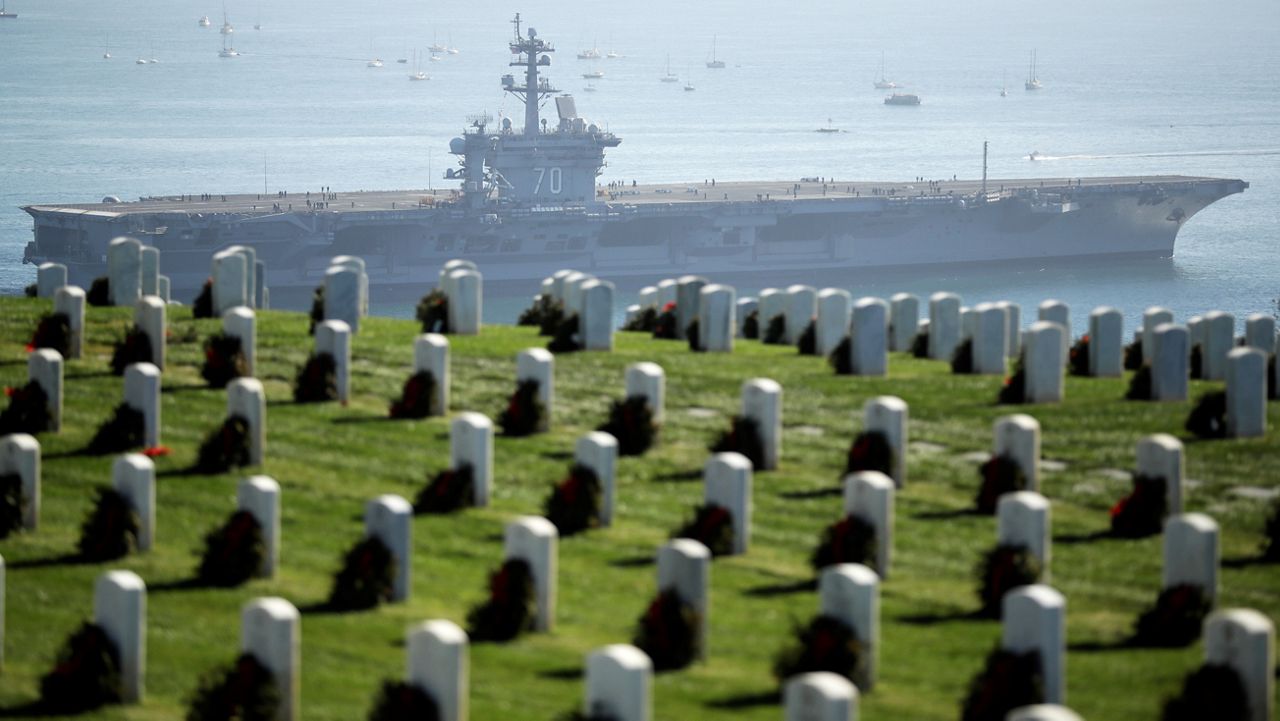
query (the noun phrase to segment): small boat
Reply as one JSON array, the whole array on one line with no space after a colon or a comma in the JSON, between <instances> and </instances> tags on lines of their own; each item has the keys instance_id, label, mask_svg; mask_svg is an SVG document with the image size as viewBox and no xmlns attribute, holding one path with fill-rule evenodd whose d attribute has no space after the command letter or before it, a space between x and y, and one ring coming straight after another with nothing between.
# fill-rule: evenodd
<instances>
[{"instance_id":1,"label":"small boat","mask_svg":"<svg viewBox=\"0 0 1280 721\"><path fill-rule=\"evenodd\" d=\"M201 17L198 21L198 27L211 27L211 21L207 15Z\"/></svg>"},{"instance_id":2,"label":"small boat","mask_svg":"<svg viewBox=\"0 0 1280 721\"><path fill-rule=\"evenodd\" d=\"M224 35L229 35L234 33L234 28L229 22L224 9L224 23L220 29L220 33Z\"/></svg>"},{"instance_id":3,"label":"small boat","mask_svg":"<svg viewBox=\"0 0 1280 721\"><path fill-rule=\"evenodd\" d=\"M921 104L921 100L919 96L915 94L903 93L894 93L884 99L884 104L889 105L917 106Z\"/></svg>"},{"instance_id":4,"label":"small boat","mask_svg":"<svg viewBox=\"0 0 1280 721\"><path fill-rule=\"evenodd\" d=\"M1033 50L1032 52L1029 70L1029 75L1027 80L1024 84L1025 90L1030 91L1040 90L1043 86L1036 73L1036 51Z\"/></svg>"},{"instance_id":5,"label":"small boat","mask_svg":"<svg viewBox=\"0 0 1280 721\"><path fill-rule=\"evenodd\" d=\"M112 56L109 50L109 38L107 38L105 50L103 55L103 59L111 59Z\"/></svg>"},{"instance_id":6,"label":"small boat","mask_svg":"<svg viewBox=\"0 0 1280 721\"><path fill-rule=\"evenodd\" d=\"M453 47L451 33L449 36L449 43L446 50L447 54L455 55L459 54L459 49L454 45Z\"/></svg>"},{"instance_id":7,"label":"small boat","mask_svg":"<svg viewBox=\"0 0 1280 721\"><path fill-rule=\"evenodd\" d=\"M409 76L410 81L423 81L431 79L425 72L419 70Z\"/></svg>"},{"instance_id":8,"label":"small boat","mask_svg":"<svg viewBox=\"0 0 1280 721\"><path fill-rule=\"evenodd\" d=\"M900 87L897 83L886 79L884 70L885 66L884 59L884 54L883 51L880 66L880 78L873 82L873 88L883 90L887 89L891 90Z\"/></svg>"},{"instance_id":9,"label":"small boat","mask_svg":"<svg viewBox=\"0 0 1280 721\"><path fill-rule=\"evenodd\" d=\"M589 82L583 89L584 92L596 92L597 90L593 83Z\"/></svg>"},{"instance_id":10,"label":"small boat","mask_svg":"<svg viewBox=\"0 0 1280 721\"><path fill-rule=\"evenodd\" d=\"M370 68L382 68L384 62L379 59L375 58L367 62L366 66Z\"/></svg>"},{"instance_id":11,"label":"small boat","mask_svg":"<svg viewBox=\"0 0 1280 721\"><path fill-rule=\"evenodd\" d=\"M1007 73L1006 76L1002 77L1002 87L1000 93L1000 97L1007 97L1008 93L1007 92L1006 82L1007 78Z\"/></svg>"},{"instance_id":12,"label":"small boat","mask_svg":"<svg viewBox=\"0 0 1280 721\"><path fill-rule=\"evenodd\" d=\"M408 59L406 58L400 58L395 61L399 64L406 64L408 63Z\"/></svg>"},{"instance_id":13,"label":"small boat","mask_svg":"<svg viewBox=\"0 0 1280 721\"><path fill-rule=\"evenodd\" d=\"M600 79L605 76L604 72L599 70L593 70L586 73L583 73L582 76L585 79Z\"/></svg>"},{"instance_id":14,"label":"small boat","mask_svg":"<svg viewBox=\"0 0 1280 721\"><path fill-rule=\"evenodd\" d=\"M0 19L18 19L18 13L14 12L9 12L5 5L4 0L0 0Z\"/></svg>"},{"instance_id":15,"label":"small boat","mask_svg":"<svg viewBox=\"0 0 1280 721\"><path fill-rule=\"evenodd\" d=\"M440 53L447 52L448 49L447 46L439 44L437 39L433 33L433 43L428 48L429 51L433 53Z\"/></svg>"},{"instance_id":16,"label":"small boat","mask_svg":"<svg viewBox=\"0 0 1280 721\"><path fill-rule=\"evenodd\" d=\"M722 69L726 67L725 62L716 58L716 36L713 35L713 43L711 59L705 63L707 68L712 69Z\"/></svg>"},{"instance_id":17,"label":"small boat","mask_svg":"<svg viewBox=\"0 0 1280 721\"><path fill-rule=\"evenodd\" d=\"M661 82L670 83L678 82L679 78L670 72L670 58L668 54L666 64L666 73L660 78Z\"/></svg>"},{"instance_id":18,"label":"small boat","mask_svg":"<svg viewBox=\"0 0 1280 721\"><path fill-rule=\"evenodd\" d=\"M819 127L815 132L828 134L841 132L839 128L832 126L832 119L828 117L828 122L827 126Z\"/></svg>"},{"instance_id":19,"label":"small boat","mask_svg":"<svg viewBox=\"0 0 1280 721\"><path fill-rule=\"evenodd\" d=\"M617 59L623 57L615 51L611 50L606 54L606 59Z\"/></svg>"},{"instance_id":20,"label":"small boat","mask_svg":"<svg viewBox=\"0 0 1280 721\"><path fill-rule=\"evenodd\" d=\"M695 86L692 84L691 77L691 69L687 67L686 74L686 82L684 86L684 92L692 92L696 90Z\"/></svg>"},{"instance_id":21,"label":"small boat","mask_svg":"<svg viewBox=\"0 0 1280 721\"><path fill-rule=\"evenodd\" d=\"M140 65L146 65L150 63L150 61L144 58L138 58L135 62L135 64Z\"/></svg>"},{"instance_id":22,"label":"small boat","mask_svg":"<svg viewBox=\"0 0 1280 721\"><path fill-rule=\"evenodd\" d=\"M224 36L222 49L219 51L218 56L222 58L233 58L241 56L235 49L234 46L228 46L226 39Z\"/></svg>"},{"instance_id":23,"label":"small boat","mask_svg":"<svg viewBox=\"0 0 1280 721\"><path fill-rule=\"evenodd\" d=\"M431 77L421 70L420 65L419 57L415 50L414 57L414 72L409 75L409 81L422 81L429 80Z\"/></svg>"},{"instance_id":24,"label":"small boat","mask_svg":"<svg viewBox=\"0 0 1280 721\"><path fill-rule=\"evenodd\" d=\"M437 62L441 60L442 58L438 55L434 53L430 56L429 60L432 62Z\"/></svg>"},{"instance_id":25,"label":"small boat","mask_svg":"<svg viewBox=\"0 0 1280 721\"><path fill-rule=\"evenodd\" d=\"M1029 154L1028 159L1033 162L1042 160L1047 157L1037 149Z\"/></svg>"},{"instance_id":26,"label":"small boat","mask_svg":"<svg viewBox=\"0 0 1280 721\"><path fill-rule=\"evenodd\" d=\"M597 47L593 47L582 51L577 54L577 58L581 60L594 60L601 59L603 56Z\"/></svg>"}]
</instances>

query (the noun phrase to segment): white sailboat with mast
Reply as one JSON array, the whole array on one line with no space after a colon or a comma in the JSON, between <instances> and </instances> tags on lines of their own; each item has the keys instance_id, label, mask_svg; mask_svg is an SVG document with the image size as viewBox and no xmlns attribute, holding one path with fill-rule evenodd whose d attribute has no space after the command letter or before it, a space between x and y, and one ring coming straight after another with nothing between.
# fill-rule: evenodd
<instances>
[{"instance_id":1,"label":"white sailboat with mast","mask_svg":"<svg viewBox=\"0 0 1280 721\"><path fill-rule=\"evenodd\" d=\"M713 42L711 58L710 60L706 62L706 67L710 69L722 69L726 67L725 62L716 58L716 36L713 35Z\"/></svg>"},{"instance_id":2,"label":"white sailboat with mast","mask_svg":"<svg viewBox=\"0 0 1280 721\"><path fill-rule=\"evenodd\" d=\"M885 67L884 52L881 57L879 79L873 82L874 88L883 90L888 89L895 89L901 87L896 83L885 78Z\"/></svg>"},{"instance_id":3,"label":"white sailboat with mast","mask_svg":"<svg viewBox=\"0 0 1280 721\"><path fill-rule=\"evenodd\" d=\"M660 78L661 82L670 83L678 82L679 77L671 73L670 66L670 57L668 53L666 60L666 73Z\"/></svg>"},{"instance_id":4,"label":"white sailboat with mast","mask_svg":"<svg viewBox=\"0 0 1280 721\"><path fill-rule=\"evenodd\" d=\"M1028 80L1024 84L1025 90L1030 91L1040 90L1043 86L1037 75L1036 69L1037 61L1037 53L1034 49L1031 54L1031 59L1030 63Z\"/></svg>"}]
</instances>

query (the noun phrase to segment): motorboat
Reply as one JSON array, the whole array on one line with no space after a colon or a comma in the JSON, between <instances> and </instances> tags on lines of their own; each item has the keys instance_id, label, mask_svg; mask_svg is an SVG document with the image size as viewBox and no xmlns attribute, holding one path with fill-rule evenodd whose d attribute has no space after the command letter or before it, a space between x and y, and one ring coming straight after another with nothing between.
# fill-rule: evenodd
<instances>
[{"instance_id":1,"label":"motorboat","mask_svg":"<svg viewBox=\"0 0 1280 721\"><path fill-rule=\"evenodd\" d=\"M894 93L884 99L884 104L889 105L917 106L921 104L921 99L917 94L903 93Z\"/></svg>"},{"instance_id":2,"label":"motorboat","mask_svg":"<svg viewBox=\"0 0 1280 721\"><path fill-rule=\"evenodd\" d=\"M383 68L383 62L379 59L375 58L367 62L366 65L369 68Z\"/></svg>"},{"instance_id":3,"label":"motorboat","mask_svg":"<svg viewBox=\"0 0 1280 721\"><path fill-rule=\"evenodd\" d=\"M828 125L818 128L815 132L828 134L837 133L841 132L839 128L833 126L832 122L832 118L828 118Z\"/></svg>"},{"instance_id":4,"label":"motorboat","mask_svg":"<svg viewBox=\"0 0 1280 721\"><path fill-rule=\"evenodd\" d=\"M210 18L206 15L201 17L198 21L198 27L211 27L211 22Z\"/></svg>"},{"instance_id":5,"label":"motorboat","mask_svg":"<svg viewBox=\"0 0 1280 721\"><path fill-rule=\"evenodd\" d=\"M586 73L583 73L582 76L585 79L600 79L605 76L604 72L599 70L593 70Z\"/></svg>"}]
</instances>

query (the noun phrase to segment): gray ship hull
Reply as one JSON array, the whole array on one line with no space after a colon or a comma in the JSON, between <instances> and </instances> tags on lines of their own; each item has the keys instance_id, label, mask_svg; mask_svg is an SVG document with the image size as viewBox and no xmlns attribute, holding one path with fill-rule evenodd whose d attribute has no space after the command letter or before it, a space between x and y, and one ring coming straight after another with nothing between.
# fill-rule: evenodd
<instances>
[{"instance_id":1,"label":"gray ship hull","mask_svg":"<svg viewBox=\"0 0 1280 721\"><path fill-rule=\"evenodd\" d=\"M536 281L564 267L583 269L631 287L681 273L743 276L899 266L1121 255L1171 257L1180 227L1211 202L1249 187L1244 181L1209 178L1161 177L1028 181L988 181L986 193L976 181L950 182L921 191L909 184L827 182L646 186L599 192L596 199L578 206L502 207L480 213L424 192L338 194L324 205L292 197L223 196L199 202L184 198L144 199L136 202L65 206L35 205L23 208L33 217L35 238L27 247L24 262L64 262L74 284L85 285L105 273L106 244L114 237L129 234L161 249L161 272L170 277L176 299L194 293L209 274L211 254L230 245L252 245L266 265L268 286L275 290L310 289L319 284L331 257L346 254L364 257L372 286L423 289L434 283L441 263L458 256L478 262L488 283L536 286Z\"/></svg>"}]
</instances>

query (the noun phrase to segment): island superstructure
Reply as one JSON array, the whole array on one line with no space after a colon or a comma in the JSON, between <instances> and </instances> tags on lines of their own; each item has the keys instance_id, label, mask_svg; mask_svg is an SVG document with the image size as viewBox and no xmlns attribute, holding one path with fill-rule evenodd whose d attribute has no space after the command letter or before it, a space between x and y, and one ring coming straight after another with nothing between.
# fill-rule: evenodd
<instances>
[{"instance_id":1,"label":"island superstructure","mask_svg":"<svg viewBox=\"0 0 1280 721\"><path fill-rule=\"evenodd\" d=\"M371 285L421 288L434 282L441 263L462 256L482 265L487 282L538 280L563 267L575 267L635 285L682 273L730 275L794 273L904 265L1118 255L1170 257L1179 229L1206 205L1249 187L1242 180L1179 176L950 181L935 183L834 179L629 185L599 183L606 152L622 140L579 114L573 97L556 89L544 73L556 48L516 18L510 47L512 72L501 77L503 89L524 102L523 124L476 114L468 118L464 133L449 144L459 163L444 174L459 185L447 191L332 192L280 195L180 195L94 203L40 203L23 207L34 220L34 238L25 248L24 263L59 262L68 265L71 282L84 285L105 272L106 245L112 238L127 234L162 250L162 267L177 294L194 291L209 274L211 254L232 245L252 245L266 266L273 290L317 286L333 255L357 255L365 259ZM543 105L554 105L556 122L542 116Z\"/></svg>"}]
</instances>

